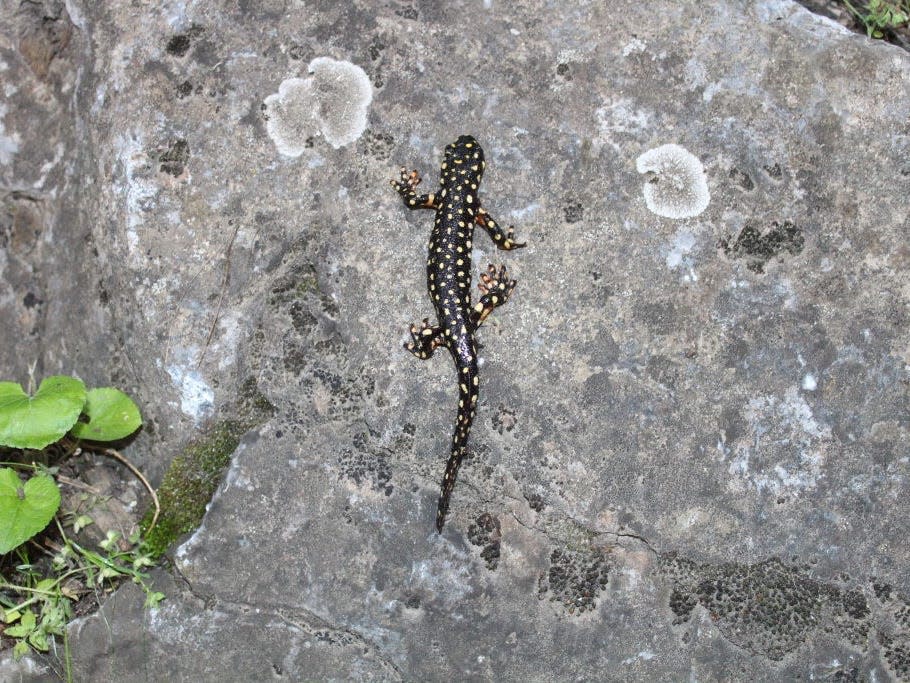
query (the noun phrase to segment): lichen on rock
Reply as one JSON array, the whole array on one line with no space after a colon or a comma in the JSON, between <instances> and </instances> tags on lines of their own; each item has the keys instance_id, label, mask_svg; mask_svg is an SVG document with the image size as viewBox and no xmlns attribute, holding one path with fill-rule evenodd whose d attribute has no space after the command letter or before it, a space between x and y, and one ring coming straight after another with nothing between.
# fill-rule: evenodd
<instances>
[{"instance_id":1,"label":"lichen on rock","mask_svg":"<svg viewBox=\"0 0 910 683\"><path fill-rule=\"evenodd\" d=\"M356 141L366 129L368 107L372 100L372 87L366 74L359 66L345 61L338 61L320 56L309 63L309 78L289 78L280 84L278 93L270 95L264 102L267 132L281 154L290 157L299 157L308 145L308 138L319 132L336 149Z\"/></svg>"},{"instance_id":2,"label":"lichen on rock","mask_svg":"<svg viewBox=\"0 0 910 683\"><path fill-rule=\"evenodd\" d=\"M703 167L699 159L684 148L675 144L667 144L647 151L637 158L636 165L638 172L652 174L643 187L643 192L648 209L659 216L676 219L695 217L706 209L710 201L710 197Z\"/></svg>"}]
</instances>

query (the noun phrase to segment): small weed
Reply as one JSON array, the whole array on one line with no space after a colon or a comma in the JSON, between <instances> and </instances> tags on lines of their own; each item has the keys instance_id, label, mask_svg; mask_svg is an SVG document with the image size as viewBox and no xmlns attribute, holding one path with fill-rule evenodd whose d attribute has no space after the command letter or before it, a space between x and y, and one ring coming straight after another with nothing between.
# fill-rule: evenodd
<instances>
[{"instance_id":1,"label":"small weed","mask_svg":"<svg viewBox=\"0 0 910 683\"><path fill-rule=\"evenodd\" d=\"M155 563L137 532L125 539L119 531L108 531L96 550L76 541L74 535L95 522L86 512L62 510L58 467L45 464L51 460L60 461L87 451L102 453L123 463L145 484L158 508L156 495L144 477L118 452L106 444L132 435L142 424L138 408L130 398L115 388L86 389L80 379L64 376L47 377L34 392L34 379L30 379L28 392L15 382L0 382L0 447L11 459L0 464L0 639L12 639L14 656L19 657L30 651L47 652L52 648L54 635L63 637L66 680L71 680L65 625L79 606L110 591L121 581L128 578L144 588L147 606L154 607L165 597L149 587L145 569Z\"/></svg>"},{"instance_id":2,"label":"small weed","mask_svg":"<svg viewBox=\"0 0 910 683\"><path fill-rule=\"evenodd\" d=\"M869 0L863 5L856 7L848 0L843 0L844 4L853 15L864 25L869 36L875 38L883 38L888 30L892 31L907 25L910 20L910 0Z\"/></svg>"}]
</instances>

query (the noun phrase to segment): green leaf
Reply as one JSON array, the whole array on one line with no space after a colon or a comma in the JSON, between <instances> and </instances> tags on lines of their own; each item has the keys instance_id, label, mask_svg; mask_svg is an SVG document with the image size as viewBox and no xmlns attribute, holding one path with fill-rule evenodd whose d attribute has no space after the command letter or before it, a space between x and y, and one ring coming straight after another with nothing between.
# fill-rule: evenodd
<instances>
[{"instance_id":1,"label":"green leaf","mask_svg":"<svg viewBox=\"0 0 910 683\"><path fill-rule=\"evenodd\" d=\"M66 616L65 600L53 600L55 601L46 603L42 613L42 617L40 627L45 633L62 635L66 622Z\"/></svg>"},{"instance_id":2,"label":"green leaf","mask_svg":"<svg viewBox=\"0 0 910 683\"><path fill-rule=\"evenodd\" d=\"M77 516L73 522L73 527L74 533L78 533L84 528L94 523L93 519L89 516L85 514Z\"/></svg>"},{"instance_id":3,"label":"green leaf","mask_svg":"<svg viewBox=\"0 0 910 683\"><path fill-rule=\"evenodd\" d=\"M40 449L62 438L76 422L85 402L86 394L84 384L78 379L65 376L54 376L44 379L34 397L29 397L18 383L10 382L0 382L0 444L16 448Z\"/></svg>"},{"instance_id":4,"label":"green leaf","mask_svg":"<svg viewBox=\"0 0 910 683\"><path fill-rule=\"evenodd\" d=\"M151 592L147 594L145 602L145 607L152 609L156 609L161 601L164 600L166 596L160 592Z\"/></svg>"},{"instance_id":5,"label":"green leaf","mask_svg":"<svg viewBox=\"0 0 910 683\"><path fill-rule=\"evenodd\" d=\"M46 632L39 630L35 630L28 638L28 642L37 650L43 652L47 652L49 649L49 645Z\"/></svg>"},{"instance_id":6,"label":"green leaf","mask_svg":"<svg viewBox=\"0 0 910 683\"><path fill-rule=\"evenodd\" d=\"M138 407L127 395L117 389L108 387L93 389L88 392L83 412L90 418L87 423L77 422L70 432L77 438L98 441L114 441L125 437L133 433L141 426L142 422Z\"/></svg>"},{"instance_id":7,"label":"green leaf","mask_svg":"<svg viewBox=\"0 0 910 683\"><path fill-rule=\"evenodd\" d=\"M37 590L45 592L50 592L52 588L54 588L57 583L57 580L52 578L47 578L39 581L34 587Z\"/></svg>"},{"instance_id":8,"label":"green leaf","mask_svg":"<svg viewBox=\"0 0 910 683\"><path fill-rule=\"evenodd\" d=\"M116 549L118 539L119 541L120 536L119 532L112 530L107 531L105 540L98 542L102 549L109 552Z\"/></svg>"},{"instance_id":9,"label":"green leaf","mask_svg":"<svg viewBox=\"0 0 910 683\"><path fill-rule=\"evenodd\" d=\"M37 622L35 613L28 609L22 616L19 625L5 628L4 634L10 637L17 638L24 638L34 631Z\"/></svg>"},{"instance_id":10,"label":"green leaf","mask_svg":"<svg viewBox=\"0 0 910 683\"><path fill-rule=\"evenodd\" d=\"M15 548L42 530L54 516L60 506L60 492L54 480L50 477L43 475L34 476L23 484L14 470L7 468L0 468L0 554L4 554Z\"/></svg>"},{"instance_id":11,"label":"green leaf","mask_svg":"<svg viewBox=\"0 0 910 683\"><path fill-rule=\"evenodd\" d=\"M112 578L123 575L123 573L114 567L110 566L103 566L100 573L101 578Z\"/></svg>"}]
</instances>

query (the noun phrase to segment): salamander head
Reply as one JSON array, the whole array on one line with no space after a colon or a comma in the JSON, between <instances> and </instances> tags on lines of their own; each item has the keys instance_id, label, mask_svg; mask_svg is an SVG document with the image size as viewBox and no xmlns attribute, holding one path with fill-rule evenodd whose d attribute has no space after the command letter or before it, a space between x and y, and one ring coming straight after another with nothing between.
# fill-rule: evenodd
<instances>
[{"instance_id":1,"label":"salamander head","mask_svg":"<svg viewBox=\"0 0 910 683\"><path fill-rule=\"evenodd\" d=\"M466 174L475 175L479 181L485 166L483 150L474 137L469 135L461 135L453 142L446 146L444 163L449 170L459 171L464 170Z\"/></svg>"}]
</instances>

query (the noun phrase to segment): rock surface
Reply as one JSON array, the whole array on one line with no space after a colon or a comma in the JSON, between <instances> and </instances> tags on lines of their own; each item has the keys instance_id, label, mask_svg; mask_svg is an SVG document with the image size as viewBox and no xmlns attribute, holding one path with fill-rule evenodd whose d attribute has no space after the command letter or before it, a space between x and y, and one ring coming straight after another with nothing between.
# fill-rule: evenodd
<instances>
[{"instance_id":1,"label":"rock surface","mask_svg":"<svg viewBox=\"0 0 910 683\"><path fill-rule=\"evenodd\" d=\"M594 4L524 2L471 4L230 2L146 4L43 0L0 7L0 319L11 343L0 346L4 379L71 371L96 385L109 381L135 396L149 422L131 456L155 479L177 449L222 414L251 377L278 412L244 439L200 529L174 551L174 573L158 575L168 600L146 613L137 590L127 585L96 615L71 626L75 680L754 680L910 678L910 586L908 534L910 299L907 196L910 183L910 57L898 48L870 42L785 0ZM458 392L447 356L421 364L400 348L408 325L430 314L422 266L431 215L406 212L387 184L400 164L419 168L431 188L443 146L461 132L474 134L486 148L485 208L530 244L503 256L479 233L474 268L505 261L519 283L512 300L484 325L479 417L443 535L434 534L432 520ZM635 159L672 142L701 160L711 200L692 219L661 218L647 209ZM282 154L267 130L265 102L290 78L314 79L294 106L313 105L313 122L281 127L297 157ZM373 85L372 103L357 88L306 73L318 57L361 68ZM5 663L11 680L53 679L53 672ZM333 146L358 126L365 100L367 128L354 143Z\"/></svg>"}]
</instances>

